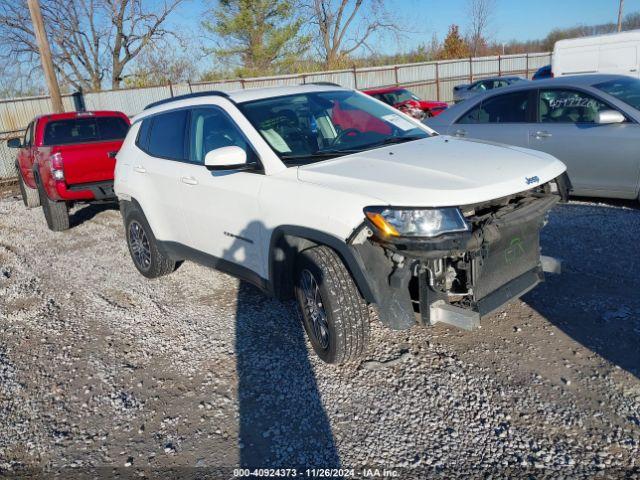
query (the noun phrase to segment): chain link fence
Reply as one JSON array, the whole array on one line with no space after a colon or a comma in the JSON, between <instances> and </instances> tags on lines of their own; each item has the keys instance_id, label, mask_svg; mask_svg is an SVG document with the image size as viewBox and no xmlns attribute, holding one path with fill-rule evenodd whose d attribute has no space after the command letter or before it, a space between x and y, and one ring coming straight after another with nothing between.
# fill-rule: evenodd
<instances>
[{"instance_id":1,"label":"chain link fence","mask_svg":"<svg viewBox=\"0 0 640 480\"><path fill-rule=\"evenodd\" d=\"M451 102L453 87L462 83L468 83L485 77L505 75L520 75L529 79L538 68L551 63L551 53L524 54L486 57L363 68L276 76L166 85L150 87L93 92L84 95L87 110L119 110L132 117L142 111L147 104L160 100L184 94L212 90L228 91L249 88L296 85L315 82L332 82L348 88L365 89L392 86L405 86L424 99ZM51 104L48 96L0 100L0 181L17 175L15 168L16 150L7 148L5 139L20 136L33 117L51 112ZM66 111L74 110L71 95L63 95L63 103Z\"/></svg>"}]
</instances>

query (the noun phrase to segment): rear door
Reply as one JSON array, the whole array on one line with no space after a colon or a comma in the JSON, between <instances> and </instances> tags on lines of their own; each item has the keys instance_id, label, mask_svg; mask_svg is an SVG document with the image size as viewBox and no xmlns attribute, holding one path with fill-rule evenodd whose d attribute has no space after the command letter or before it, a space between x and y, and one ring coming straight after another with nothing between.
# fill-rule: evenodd
<instances>
[{"instance_id":1,"label":"rear door","mask_svg":"<svg viewBox=\"0 0 640 480\"><path fill-rule=\"evenodd\" d=\"M187 244L189 239L181 208L183 191L181 180L184 165L187 160L186 145L186 134L188 114L188 109L181 109L164 112L144 119L139 130L136 143L141 152L131 163L131 183L135 185L135 190L141 192L139 201L157 240Z\"/></svg>"},{"instance_id":2,"label":"rear door","mask_svg":"<svg viewBox=\"0 0 640 480\"><path fill-rule=\"evenodd\" d=\"M522 90L516 92L494 95L476 103L463 114L457 120L449 129L450 135L466 138L473 138L513 145L526 147L528 143L528 133L532 115L532 101L535 97L535 91Z\"/></svg>"},{"instance_id":3,"label":"rear door","mask_svg":"<svg viewBox=\"0 0 640 480\"><path fill-rule=\"evenodd\" d=\"M529 144L531 148L549 153L565 163L576 194L632 198L637 195L640 143L640 129L638 124L632 121L616 124L597 124L596 119L599 111L615 109L602 99L584 91L564 88L539 90L537 123L529 129Z\"/></svg>"}]
</instances>

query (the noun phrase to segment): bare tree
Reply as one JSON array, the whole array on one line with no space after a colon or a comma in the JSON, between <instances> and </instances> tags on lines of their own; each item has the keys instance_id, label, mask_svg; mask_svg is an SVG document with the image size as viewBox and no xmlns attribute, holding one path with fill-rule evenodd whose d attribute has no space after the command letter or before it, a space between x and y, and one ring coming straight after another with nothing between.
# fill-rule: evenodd
<instances>
[{"instance_id":1,"label":"bare tree","mask_svg":"<svg viewBox=\"0 0 640 480\"><path fill-rule=\"evenodd\" d=\"M494 13L496 5L496 0L468 0L468 6L469 24L467 36L467 42L470 48L470 54L477 57L481 52L482 48L488 43L488 29Z\"/></svg>"},{"instance_id":2,"label":"bare tree","mask_svg":"<svg viewBox=\"0 0 640 480\"><path fill-rule=\"evenodd\" d=\"M311 7L311 24L316 27L321 40L320 53L327 68L332 68L362 47L371 49L370 41L375 33L399 33L401 28L391 14L385 10L383 0L312 0Z\"/></svg>"},{"instance_id":3,"label":"bare tree","mask_svg":"<svg viewBox=\"0 0 640 480\"><path fill-rule=\"evenodd\" d=\"M145 6L143 0L41 0L42 12L50 41L56 69L64 83L74 88L82 88L86 90L98 90L103 87L105 81L110 79L112 88L119 88L125 76L125 69L149 44L173 35L163 27L166 19L185 0L165 0L163 5ZM22 1L0 2L0 43L6 46L0 54L1 60L28 63L36 69L37 47L27 9Z\"/></svg>"}]
</instances>

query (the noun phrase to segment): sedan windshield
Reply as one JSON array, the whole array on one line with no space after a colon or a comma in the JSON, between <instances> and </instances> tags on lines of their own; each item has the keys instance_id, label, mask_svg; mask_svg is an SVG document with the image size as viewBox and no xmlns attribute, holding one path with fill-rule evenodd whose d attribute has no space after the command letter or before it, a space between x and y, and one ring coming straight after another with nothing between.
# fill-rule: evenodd
<instances>
[{"instance_id":1,"label":"sedan windshield","mask_svg":"<svg viewBox=\"0 0 640 480\"><path fill-rule=\"evenodd\" d=\"M276 153L285 163L294 164L307 163L358 152L391 144L421 139L429 136L428 132L400 114L396 110L381 104L364 95L351 91L336 90L336 91L306 93L247 102L240 105L240 109Z\"/></svg>"},{"instance_id":2,"label":"sedan windshield","mask_svg":"<svg viewBox=\"0 0 640 480\"><path fill-rule=\"evenodd\" d=\"M596 88L612 96L638 110L640 110L640 80L632 78L622 78L609 81L595 85Z\"/></svg>"}]
</instances>

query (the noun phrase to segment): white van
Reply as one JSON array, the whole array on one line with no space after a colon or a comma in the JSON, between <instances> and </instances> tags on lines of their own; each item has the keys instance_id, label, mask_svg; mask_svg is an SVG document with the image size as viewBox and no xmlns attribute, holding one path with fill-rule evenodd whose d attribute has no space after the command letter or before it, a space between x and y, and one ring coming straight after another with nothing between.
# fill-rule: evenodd
<instances>
[{"instance_id":1,"label":"white van","mask_svg":"<svg viewBox=\"0 0 640 480\"><path fill-rule=\"evenodd\" d=\"M552 62L552 70L555 77L580 74L600 73L617 74L639 77L640 43L640 29L626 32L562 40L555 43Z\"/></svg>"}]
</instances>

